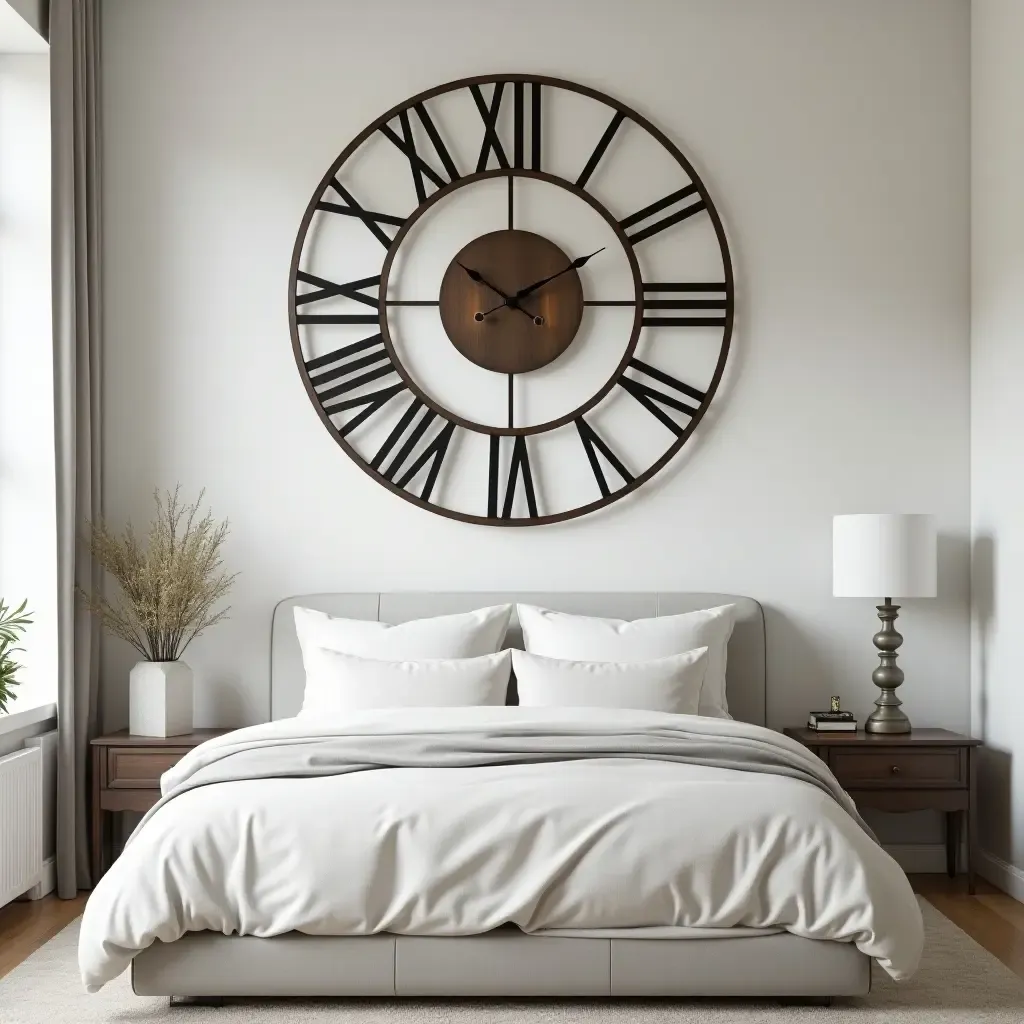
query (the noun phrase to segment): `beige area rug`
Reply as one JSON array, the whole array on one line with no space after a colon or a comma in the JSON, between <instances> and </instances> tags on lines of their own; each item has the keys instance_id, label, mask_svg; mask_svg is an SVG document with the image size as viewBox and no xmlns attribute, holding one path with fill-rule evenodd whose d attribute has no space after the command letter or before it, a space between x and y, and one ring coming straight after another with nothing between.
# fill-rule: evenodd
<instances>
[{"instance_id":1,"label":"beige area rug","mask_svg":"<svg viewBox=\"0 0 1024 1024\"><path fill-rule=\"evenodd\" d=\"M345 1024L668 1024L755 1024L784 1021L820 1021L832 1024L1020 1024L1024 1021L1024 982L927 903L922 902L927 932L925 959L913 980L897 985L875 967L872 994L862 999L843 1000L831 1007L789 1007L770 1002L686 1001L528 1001L512 1002L366 1001L250 1002L219 1007L170 1007L165 999L136 997L131 992L127 973L96 995L87 995L80 985L76 960L78 922L73 923L0 982L0 1023L5 1024L147 1024L152 1021L173 1024L301 1024L312 1021Z\"/></svg>"}]
</instances>

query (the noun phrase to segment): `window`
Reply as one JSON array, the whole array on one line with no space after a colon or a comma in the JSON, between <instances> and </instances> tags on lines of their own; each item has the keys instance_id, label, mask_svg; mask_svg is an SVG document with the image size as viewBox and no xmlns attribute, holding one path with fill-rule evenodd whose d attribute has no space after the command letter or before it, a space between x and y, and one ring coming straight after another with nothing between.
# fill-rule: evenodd
<instances>
[{"instance_id":1,"label":"window","mask_svg":"<svg viewBox=\"0 0 1024 1024\"><path fill-rule=\"evenodd\" d=\"M23 666L16 698L9 710L16 712L52 702L56 695L56 544L50 270L50 167L49 58L40 39L41 53L0 53L0 593L10 605L26 598L35 617L17 657Z\"/></svg>"}]
</instances>

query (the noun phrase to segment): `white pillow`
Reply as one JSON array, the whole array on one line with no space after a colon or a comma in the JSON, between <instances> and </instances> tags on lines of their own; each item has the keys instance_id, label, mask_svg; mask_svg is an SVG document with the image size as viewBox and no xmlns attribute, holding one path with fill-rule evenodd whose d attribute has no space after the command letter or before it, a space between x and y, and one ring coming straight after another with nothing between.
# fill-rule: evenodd
<instances>
[{"instance_id":1,"label":"white pillow","mask_svg":"<svg viewBox=\"0 0 1024 1024\"><path fill-rule=\"evenodd\" d=\"M509 651L463 659L433 659L393 661L364 658L316 647L308 652L306 687L300 717L319 717L372 708L505 705L512 660Z\"/></svg>"},{"instance_id":2,"label":"white pillow","mask_svg":"<svg viewBox=\"0 0 1024 1024\"><path fill-rule=\"evenodd\" d=\"M726 696L726 667L728 642L734 626L735 604L675 615L630 621L567 614L520 603L517 607L526 651L546 657L573 660L606 661L647 661L704 647L708 647L708 660L698 713L709 717L729 717Z\"/></svg>"},{"instance_id":3,"label":"white pillow","mask_svg":"<svg viewBox=\"0 0 1024 1024\"><path fill-rule=\"evenodd\" d=\"M512 650L512 660L517 680L520 707L607 707L669 712L681 714L696 714L708 659L708 648L696 650L644 662L578 661L549 658L516 650Z\"/></svg>"},{"instance_id":4,"label":"white pillow","mask_svg":"<svg viewBox=\"0 0 1024 1024\"><path fill-rule=\"evenodd\" d=\"M309 672L307 652L321 648L379 660L471 658L495 653L501 649L511 614L512 605L500 605L470 612L415 620L396 625L374 621L333 617L323 612L298 606L294 607L296 630L307 673Z\"/></svg>"}]
</instances>

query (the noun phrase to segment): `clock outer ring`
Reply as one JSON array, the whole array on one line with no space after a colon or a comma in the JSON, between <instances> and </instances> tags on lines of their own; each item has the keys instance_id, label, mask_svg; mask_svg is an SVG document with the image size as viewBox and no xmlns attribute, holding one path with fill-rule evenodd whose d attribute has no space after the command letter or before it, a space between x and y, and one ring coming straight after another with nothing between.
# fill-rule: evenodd
<instances>
[{"instance_id":1,"label":"clock outer ring","mask_svg":"<svg viewBox=\"0 0 1024 1024\"><path fill-rule=\"evenodd\" d=\"M635 296L634 319L629 340L619 363L605 382L594 394L570 412L548 421L523 427L513 427L482 424L457 415L428 395L409 374L400 359L391 337L386 306L382 301L379 317L380 334L389 357L411 393L440 415L462 427L477 433L504 436L531 435L545 433L568 424L594 407L609 394L625 370L637 347L641 330L644 306L641 273L635 253L624 231L608 210L586 191L559 177L531 169L518 168L514 169L495 169L467 175L436 191L417 207L397 232L382 265L379 294L385 297L394 259L407 234L433 205L464 186L492 178L518 176L541 180L567 190L587 202L614 230L630 265Z\"/></svg>"},{"instance_id":2,"label":"clock outer ring","mask_svg":"<svg viewBox=\"0 0 1024 1024\"><path fill-rule=\"evenodd\" d=\"M296 236L289 275L289 324L294 357L308 397L329 434L356 465L372 479L405 500L426 510L456 521L488 526L519 527L561 523L602 509L634 492L663 470L689 439L709 408L721 383L730 349L734 317L734 272L725 229L708 190L690 162L670 139L650 121L623 103L597 90L566 80L544 76L517 74L491 74L457 80L434 87L401 102L363 129L338 156L320 181L306 208ZM533 82L583 95L622 113L656 139L686 172L704 202L722 252L727 301L723 339L716 367L703 402L682 433L657 460L628 484L604 497L566 511L537 517L497 518L466 513L426 501L414 493L399 487L376 472L341 434L324 411L306 370L298 329L295 298L299 266L304 242L318 203L339 169L380 127L411 106L442 94L475 85L493 84L499 82Z\"/></svg>"}]
</instances>

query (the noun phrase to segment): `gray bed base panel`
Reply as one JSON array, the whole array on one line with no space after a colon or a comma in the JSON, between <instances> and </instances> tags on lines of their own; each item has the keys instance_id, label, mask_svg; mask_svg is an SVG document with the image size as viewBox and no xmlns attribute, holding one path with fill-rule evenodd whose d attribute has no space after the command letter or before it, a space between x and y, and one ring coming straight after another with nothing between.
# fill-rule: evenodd
<instances>
[{"instance_id":1,"label":"gray bed base panel","mask_svg":"<svg viewBox=\"0 0 1024 1024\"><path fill-rule=\"evenodd\" d=\"M871 987L870 960L851 944L800 938L787 933L754 937L674 940L660 939L530 937L514 929L502 929L484 935L467 937L429 937L382 935L359 937L321 937L294 933L270 938L226 936L207 932L191 933L172 943L158 942L135 957L132 966L132 987L138 995L189 997L734 997L823 997L864 995Z\"/></svg>"}]
</instances>

